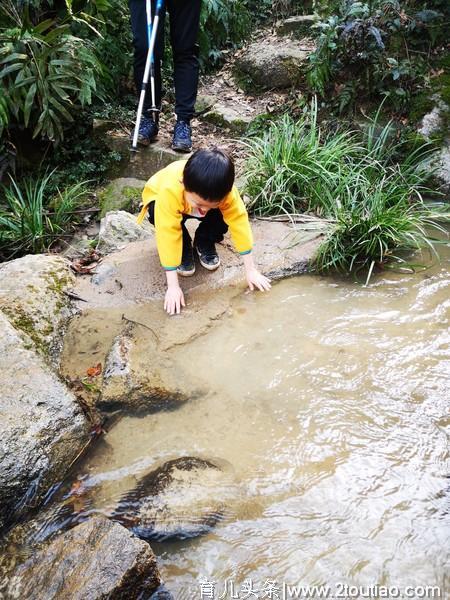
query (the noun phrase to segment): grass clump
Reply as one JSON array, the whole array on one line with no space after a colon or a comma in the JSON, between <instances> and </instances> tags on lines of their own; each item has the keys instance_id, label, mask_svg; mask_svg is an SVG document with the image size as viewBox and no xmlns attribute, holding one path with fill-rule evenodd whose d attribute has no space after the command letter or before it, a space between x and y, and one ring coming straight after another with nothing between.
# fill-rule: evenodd
<instances>
[{"instance_id":1,"label":"grass clump","mask_svg":"<svg viewBox=\"0 0 450 600\"><path fill-rule=\"evenodd\" d=\"M0 259L9 259L17 257L29 252L34 253L45 252L59 239L63 237L70 229L74 220L74 212L88 193L87 182L80 182L53 193L51 181L54 171L40 176L36 180L26 179L19 184L10 176L10 185L0 187Z\"/></svg>"},{"instance_id":2,"label":"grass clump","mask_svg":"<svg viewBox=\"0 0 450 600\"><path fill-rule=\"evenodd\" d=\"M287 114L277 122L272 122L264 136L246 141L250 156L246 168L247 177L246 190L251 199L249 208L257 215L270 215L311 213L329 220L330 226L315 258L315 267L321 271L333 269L343 272L367 269L369 279L375 265L383 265L402 250L434 249L433 231L445 232L444 224L450 222L450 212L443 203L437 201L438 194L430 188L434 148L431 144L424 143L412 149L403 142L395 140L391 121L381 128L377 123L378 114L364 133L351 132L323 133L317 123L317 107L313 101L311 110L296 122Z\"/></svg>"}]
</instances>

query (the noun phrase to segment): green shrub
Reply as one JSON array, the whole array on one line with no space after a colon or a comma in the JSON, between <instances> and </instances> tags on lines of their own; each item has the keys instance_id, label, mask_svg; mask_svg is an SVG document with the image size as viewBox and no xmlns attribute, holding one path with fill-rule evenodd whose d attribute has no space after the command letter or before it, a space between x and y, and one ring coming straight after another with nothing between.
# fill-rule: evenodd
<instances>
[{"instance_id":1,"label":"green shrub","mask_svg":"<svg viewBox=\"0 0 450 600\"><path fill-rule=\"evenodd\" d=\"M347 0L340 3L335 11L316 25L318 31L317 48L311 55L308 82L312 90L328 100L332 97L340 112L353 109L356 101L378 97L388 96L390 106L399 111L405 110L416 92L428 84L427 73L430 69L430 49L445 41L449 33L447 8L440 12L429 2L419 8L412 3L401 3L396 0L370 0L366 2Z\"/></svg>"},{"instance_id":2,"label":"green shrub","mask_svg":"<svg viewBox=\"0 0 450 600\"><path fill-rule=\"evenodd\" d=\"M91 43L71 34L68 23L61 23L56 19L46 19L35 24L30 20L29 11L25 8L21 14L16 10L7 12L11 2L7 2L0 10L15 20L11 27L2 29L0 33L0 81L4 94L4 103L9 115L9 120L14 119L17 123L33 130L33 137L39 136L58 142L64 137L64 125L73 120L72 112L74 108L91 103L94 96L102 96L97 86L96 79L102 68L95 54Z\"/></svg>"},{"instance_id":3,"label":"green shrub","mask_svg":"<svg viewBox=\"0 0 450 600\"><path fill-rule=\"evenodd\" d=\"M317 109L314 102L311 111L296 123L288 114L278 122L273 122L264 136L246 142L249 152L249 159L245 169L247 176L246 191L252 199L249 208L258 215L296 214L308 212L330 220L332 224L327 235L318 252L315 263L318 270L335 269L349 272L357 268L368 268L371 272L375 263L385 263L397 249L415 249L433 246L430 229L442 230L441 221L450 222L450 212L442 204L423 200L437 195L427 186L430 178L433 149L428 143L411 149L391 135L392 122L381 129L375 120L364 134L347 132L340 132L324 135L317 124Z\"/></svg>"},{"instance_id":4,"label":"green shrub","mask_svg":"<svg viewBox=\"0 0 450 600\"><path fill-rule=\"evenodd\" d=\"M61 190L52 196L48 192L50 181L55 172L50 172L35 180L24 180L19 184L11 177L10 186L1 186L0 209L0 256L3 260L13 258L29 252L34 253L44 252L70 229L73 218L73 212L86 196L87 192L87 182L81 182Z\"/></svg>"}]
</instances>

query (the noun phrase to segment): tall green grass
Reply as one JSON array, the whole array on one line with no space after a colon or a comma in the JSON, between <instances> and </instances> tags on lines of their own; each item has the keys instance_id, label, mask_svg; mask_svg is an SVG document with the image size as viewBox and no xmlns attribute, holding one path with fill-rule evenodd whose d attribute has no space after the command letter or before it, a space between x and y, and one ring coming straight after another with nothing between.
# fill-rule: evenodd
<instances>
[{"instance_id":1,"label":"tall green grass","mask_svg":"<svg viewBox=\"0 0 450 600\"><path fill-rule=\"evenodd\" d=\"M11 177L11 182L9 186L1 186L0 191L0 258L9 259L22 255L28 252L35 253L44 252L68 231L74 219L73 212L87 195L87 182L81 182L58 191L56 195L49 192L50 183L54 170L34 180L25 178L20 184Z\"/></svg>"},{"instance_id":2,"label":"tall green grass","mask_svg":"<svg viewBox=\"0 0 450 600\"><path fill-rule=\"evenodd\" d=\"M286 114L278 122L272 122L263 136L246 142L249 154L246 166L246 192L251 198L249 209L257 215L269 215L309 213L328 219L332 222L315 258L315 267L319 270L335 269L346 272L362 268L368 269L369 279L375 264L385 264L399 250L434 249L433 231L445 232L444 224L450 222L450 212L444 204L437 201L438 195L430 186L432 170L433 147L425 143L413 150L407 150L405 143L397 141L392 134L392 122L380 128L376 117L364 134L357 132L322 133L317 121L317 108L314 102L308 114L296 121Z\"/></svg>"}]
</instances>

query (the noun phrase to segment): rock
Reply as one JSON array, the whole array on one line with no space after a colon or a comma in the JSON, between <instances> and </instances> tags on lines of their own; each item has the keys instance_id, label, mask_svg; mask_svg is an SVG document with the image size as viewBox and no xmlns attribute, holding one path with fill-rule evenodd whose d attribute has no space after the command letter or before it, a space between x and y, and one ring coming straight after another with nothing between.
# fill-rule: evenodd
<instances>
[{"instance_id":1,"label":"rock","mask_svg":"<svg viewBox=\"0 0 450 600\"><path fill-rule=\"evenodd\" d=\"M100 210L100 219L106 216L107 212L123 210L132 213L138 212L142 197L142 192L145 185L145 180L138 179L130 177L123 177L111 181L98 195Z\"/></svg>"},{"instance_id":2,"label":"rock","mask_svg":"<svg viewBox=\"0 0 450 600\"><path fill-rule=\"evenodd\" d=\"M227 127L236 133L243 134L247 128L252 119L252 117L246 114L242 114L234 108L220 103L215 103L212 109L203 115L203 120L217 125L221 127Z\"/></svg>"},{"instance_id":3,"label":"rock","mask_svg":"<svg viewBox=\"0 0 450 600\"><path fill-rule=\"evenodd\" d=\"M195 457L182 457L167 462L144 477L135 488L123 496L111 518L120 522L144 539L153 539L186 538L198 536L208 532L227 514L227 504L236 497L236 487L232 476L211 461Z\"/></svg>"},{"instance_id":4,"label":"rock","mask_svg":"<svg viewBox=\"0 0 450 600\"><path fill-rule=\"evenodd\" d=\"M68 320L75 312L72 302L65 292L75 285L75 277L70 268L70 262L56 255L28 255L0 265L0 309L9 319L14 326L28 335L34 343L37 350L49 356L56 365L62 345L62 339Z\"/></svg>"},{"instance_id":5,"label":"rock","mask_svg":"<svg viewBox=\"0 0 450 600\"><path fill-rule=\"evenodd\" d=\"M181 159L180 155L166 146L159 142L153 143L145 148L139 147L137 154L130 152L131 143L128 136L106 134L109 146L121 155L122 159L119 166L114 167L114 171L110 174L111 178L116 177L120 177L135 178L147 181L155 173L173 162Z\"/></svg>"},{"instance_id":6,"label":"rock","mask_svg":"<svg viewBox=\"0 0 450 600\"><path fill-rule=\"evenodd\" d=\"M444 191L450 191L450 138L448 138L445 143L445 144L440 153L438 169L437 174L443 184Z\"/></svg>"},{"instance_id":7,"label":"rock","mask_svg":"<svg viewBox=\"0 0 450 600\"><path fill-rule=\"evenodd\" d=\"M2 384L0 399L0 529L6 524L13 521L30 507L40 501L52 485L61 480L72 462L78 455L89 439L90 426L73 396L50 369L41 357L31 350L32 344L30 339L20 335L0 313L0 380Z\"/></svg>"},{"instance_id":8,"label":"rock","mask_svg":"<svg viewBox=\"0 0 450 600\"><path fill-rule=\"evenodd\" d=\"M443 191L447 193L450 189L450 138L448 126L450 115L450 108L437 94L431 97L435 105L432 110L423 116L418 132L428 139L433 137L442 140L442 147L433 164L436 169L436 175L443 185Z\"/></svg>"},{"instance_id":9,"label":"rock","mask_svg":"<svg viewBox=\"0 0 450 600\"><path fill-rule=\"evenodd\" d=\"M100 252L106 254L121 249L131 242L142 240L151 239L153 235L152 227L146 219L142 225L137 224L136 217L124 211L109 212L101 221L98 244L97 248Z\"/></svg>"},{"instance_id":10,"label":"rock","mask_svg":"<svg viewBox=\"0 0 450 600\"><path fill-rule=\"evenodd\" d=\"M31 600L120 600L124 599L133 600L150 596L160 586L160 577L153 552L147 543L138 539L120 525L102 517L94 517L57 538L46 547L38 552L17 569L9 584L7 597Z\"/></svg>"},{"instance_id":11,"label":"rock","mask_svg":"<svg viewBox=\"0 0 450 600\"><path fill-rule=\"evenodd\" d=\"M236 79L243 84L244 89L255 86L261 90L276 88L284 88L292 86L298 86L304 79L308 56L312 50L307 49L297 41L281 37L278 42L268 44L266 40L258 40L249 45L236 59L234 70Z\"/></svg>"},{"instance_id":12,"label":"rock","mask_svg":"<svg viewBox=\"0 0 450 600\"><path fill-rule=\"evenodd\" d=\"M202 114L211 109L217 101L217 98L213 96L205 94L200 94L199 92L196 102L195 107L195 111L196 115Z\"/></svg>"},{"instance_id":13,"label":"rock","mask_svg":"<svg viewBox=\"0 0 450 600\"><path fill-rule=\"evenodd\" d=\"M281 20L276 23L276 32L280 35L294 34L295 37L300 37L311 34L311 30L313 26L317 21L317 17L314 15L297 15Z\"/></svg>"},{"instance_id":14,"label":"rock","mask_svg":"<svg viewBox=\"0 0 450 600\"><path fill-rule=\"evenodd\" d=\"M433 95L431 99L435 104L432 110L423 116L421 123L418 129L419 133L428 138L435 134L440 133L445 125L450 111L450 107L437 95Z\"/></svg>"},{"instance_id":15,"label":"rock","mask_svg":"<svg viewBox=\"0 0 450 600\"><path fill-rule=\"evenodd\" d=\"M94 285L101 285L111 280L117 272L117 269L113 265L100 263L96 268L92 276L91 280Z\"/></svg>"},{"instance_id":16,"label":"rock","mask_svg":"<svg viewBox=\"0 0 450 600\"><path fill-rule=\"evenodd\" d=\"M164 409L173 409L188 400L188 396L179 388L179 384L174 378L171 367L163 364L155 346L146 348L146 363L144 368L135 365L132 354L135 347L133 333L134 326L130 324L122 334L116 337L105 362L102 391L98 405L104 409L121 408L133 409L134 412L154 412Z\"/></svg>"}]
</instances>

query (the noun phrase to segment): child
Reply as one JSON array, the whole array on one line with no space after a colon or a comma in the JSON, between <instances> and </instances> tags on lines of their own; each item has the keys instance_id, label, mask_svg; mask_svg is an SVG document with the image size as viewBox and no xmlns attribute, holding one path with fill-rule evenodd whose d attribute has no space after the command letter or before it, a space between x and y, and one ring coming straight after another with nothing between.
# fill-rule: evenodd
<instances>
[{"instance_id":1,"label":"child","mask_svg":"<svg viewBox=\"0 0 450 600\"><path fill-rule=\"evenodd\" d=\"M194 244L201 265L208 270L215 270L220 266L220 260L215 248L215 243L223 240L223 235L229 228L235 248L243 257L246 278L250 289L270 290L270 280L259 272L255 267L251 253L253 243L251 230L246 209L237 189L234 185L234 164L228 155L217 149L208 150L202 149L195 152L188 160L176 161L158 172L146 183L143 193L143 206L137 221L141 224L148 210L150 222L155 225L157 247L161 263L166 272L167 290L163 308L170 314L180 313L181 307L185 305L184 296L178 281L178 276L191 276L196 272L191 238L184 222L189 218L199 219L200 223L195 233Z\"/></svg>"}]
</instances>

